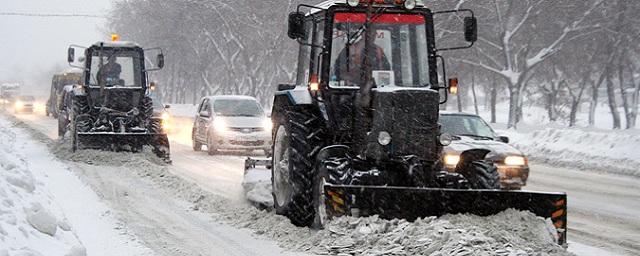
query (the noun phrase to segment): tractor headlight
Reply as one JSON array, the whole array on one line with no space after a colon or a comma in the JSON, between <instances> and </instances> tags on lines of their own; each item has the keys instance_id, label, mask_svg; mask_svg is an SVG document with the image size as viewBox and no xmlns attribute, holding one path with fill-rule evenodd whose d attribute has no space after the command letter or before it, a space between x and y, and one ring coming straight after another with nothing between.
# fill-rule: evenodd
<instances>
[{"instance_id":1,"label":"tractor headlight","mask_svg":"<svg viewBox=\"0 0 640 256\"><path fill-rule=\"evenodd\" d=\"M381 131L378 135L378 143L383 146L389 145L392 139L391 135L387 132L385 131Z\"/></svg>"},{"instance_id":2,"label":"tractor headlight","mask_svg":"<svg viewBox=\"0 0 640 256\"><path fill-rule=\"evenodd\" d=\"M161 115L161 121L162 127L164 130L166 132L170 130L171 126L170 124L171 116L168 112L163 112Z\"/></svg>"},{"instance_id":3,"label":"tractor headlight","mask_svg":"<svg viewBox=\"0 0 640 256\"><path fill-rule=\"evenodd\" d=\"M505 165L514 166L522 166L526 165L526 158L522 156L507 156L504 161Z\"/></svg>"},{"instance_id":4,"label":"tractor headlight","mask_svg":"<svg viewBox=\"0 0 640 256\"><path fill-rule=\"evenodd\" d=\"M214 119L213 124L215 131L220 132L226 132L227 130L227 125L225 121L219 118L215 118L217 119Z\"/></svg>"},{"instance_id":5,"label":"tractor headlight","mask_svg":"<svg viewBox=\"0 0 640 256\"><path fill-rule=\"evenodd\" d=\"M453 140L453 136L452 135L447 133L444 133L439 136L439 143L443 146L447 146L451 144Z\"/></svg>"},{"instance_id":6,"label":"tractor headlight","mask_svg":"<svg viewBox=\"0 0 640 256\"><path fill-rule=\"evenodd\" d=\"M361 1L359 0L347 0L348 5L352 7L354 7L358 6L359 2Z\"/></svg>"},{"instance_id":7,"label":"tractor headlight","mask_svg":"<svg viewBox=\"0 0 640 256\"><path fill-rule=\"evenodd\" d=\"M456 167L460 160L460 155L456 154L445 154L444 159L443 159L446 166L452 167Z\"/></svg>"},{"instance_id":8,"label":"tractor headlight","mask_svg":"<svg viewBox=\"0 0 640 256\"><path fill-rule=\"evenodd\" d=\"M273 127L273 123L272 123L271 119L265 118L264 120L263 118L262 125L264 130L267 131L271 131Z\"/></svg>"},{"instance_id":9,"label":"tractor headlight","mask_svg":"<svg viewBox=\"0 0 640 256\"><path fill-rule=\"evenodd\" d=\"M416 6L416 0L406 0L404 3L404 7L409 10L411 10L415 8Z\"/></svg>"}]
</instances>

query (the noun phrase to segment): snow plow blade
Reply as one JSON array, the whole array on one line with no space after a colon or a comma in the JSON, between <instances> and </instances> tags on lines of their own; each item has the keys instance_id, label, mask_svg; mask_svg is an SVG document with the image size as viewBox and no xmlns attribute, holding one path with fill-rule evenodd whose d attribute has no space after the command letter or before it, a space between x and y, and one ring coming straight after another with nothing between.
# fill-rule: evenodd
<instances>
[{"instance_id":1,"label":"snow plow blade","mask_svg":"<svg viewBox=\"0 0 640 256\"><path fill-rule=\"evenodd\" d=\"M150 146L155 154L166 162L170 164L170 151L168 139L166 134L131 133L92 133L78 133L77 135L75 149L79 150L84 149L89 149L115 151L128 151L137 152L142 150L144 146Z\"/></svg>"},{"instance_id":2,"label":"snow plow blade","mask_svg":"<svg viewBox=\"0 0 640 256\"><path fill-rule=\"evenodd\" d=\"M558 232L558 243L566 246L567 220L567 200L566 193L556 193L521 191L481 190L394 187L382 186L361 186L325 184L325 203L329 217L348 215L366 216L377 215L385 219L403 218L410 221L427 216L441 216L447 214L467 213L482 216L494 215L510 208L520 210L529 211L540 217L551 219Z\"/></svg>"}]
</instances>

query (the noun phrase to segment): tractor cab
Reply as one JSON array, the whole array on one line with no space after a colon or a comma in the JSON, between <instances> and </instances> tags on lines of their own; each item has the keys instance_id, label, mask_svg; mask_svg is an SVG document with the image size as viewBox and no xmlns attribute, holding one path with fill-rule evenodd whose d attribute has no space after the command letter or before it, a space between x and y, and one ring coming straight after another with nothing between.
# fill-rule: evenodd
<instances>
[{"instance_id":1,"label":"tractor cab","mask_svg":"<svg viewBox=\"0 0 640 256\"><path fill-rule=\"evenodd\" d=\"M440 93L449 87L439 84L437 64L438 56L434 36L434 15L439 14L414 1L363 1L329 1L316 6L301 5L296 12L290 13L288 36L300 43L296 84L288 87L299 90L309 91L310 97L307 101L325 103L319 105L326 114L339 143L349 146L354 154L361 154L377 160L410 155L416 155L435 164L439 159L442 146L438 144L439 128L437 124L439 104L445 102L447 93ZM451 11L471 14L465 21L465 34L471 35L466 39L472 44L475 40L476 28L475 18L470 10ZM308 13L302 13L299 8L310 8ZM306 95L301 91L295 95ZM453 47L459 49L471 46ZM377 140L384 140L384 145Z\"/></svg>"},{"instance_id":2,"label":"tractor cab","mask_svg":"<svg viewBox=\"0 0 640 256\"><path fill-rule=\"evenodd\" d=\"M148 88L148 76L147 72L160 69L164 63L164 58L161 52L157 55L156 63L156 67L148 69L145 57L145 50L135 43L127 42L114 41L112 42L99 42L85 49L85 55L80 58L83 63L84 75L82 87L87 95L91 106L97 106L106 107L121 111L129 111L134 107L139 105L141 99L147 94ZM75 47L69 48L69 62L72 63L75 59Z\"/></svg>"}]
</instances>

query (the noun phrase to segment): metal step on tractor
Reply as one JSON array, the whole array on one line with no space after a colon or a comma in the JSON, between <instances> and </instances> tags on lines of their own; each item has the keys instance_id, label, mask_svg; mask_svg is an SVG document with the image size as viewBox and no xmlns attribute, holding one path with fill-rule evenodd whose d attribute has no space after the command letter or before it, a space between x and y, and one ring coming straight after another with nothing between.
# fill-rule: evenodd
<instances>
[{"instance_id":1,"label":"metal step on tractor","mask_svg":"<svg viewBox=\"0 0 640 256\"><path fill-rule=\"evenodd\" d=\"M413 0L350 0L325 2L314 6L301 4L288 18L288 36L299 43L299 48L296 85L280 84L275 94L271 116L273 123L273 157L269 159L247 159L244 173L271 172L272 189L275 212L287 216L295 225L321 228L326 220L342 215L363 216L378 215L386 219L401 218L411 221L421 217L463 213L485 216L495 214L510 208L529 211L544 218L551 218L558 231L558 242L566 245L566 193L500 190L499 173L491 161L486 160L489 150L479 148L465 151L455 169L449 171L443 165L443 147L451 143L452 136L441 132L438 120L440 104L446 102L448 95L457 91L458 79L447 79L441 52L472 47L477 38L477 22L471 10L434 11ZM436 47L433 18L441 15L458 15L464 25L464 46Z\"/></svg>"},{"instance_id":2,"label":"metal step on tractor","mask_svg":"<svg viewBox=\"0 0 640 256\"><path fill-rule=\"evenodd\" d=\"M167 135L164 131L161 118L153 115L153 103L149 88L153 86L148 80L148 72L162 69L164 65L164 56L160 48L144 49L135 43L117 41L118 36L114 35L112 42L98 42L88 48L72 45L68 51L68 61L71 66L79 68L83 70L82 82L74 86L66 107L69 117L69 122L68 126L71 133L72 150L91 149L139 152L146 146L150 146L155 154L166 162L170 162L170 147ZM155 63L150 64L145 57L149 51L157 51ZM84 50L84 55L76 59L75 52L79 48Z\"/></svg>"}]
</instances>

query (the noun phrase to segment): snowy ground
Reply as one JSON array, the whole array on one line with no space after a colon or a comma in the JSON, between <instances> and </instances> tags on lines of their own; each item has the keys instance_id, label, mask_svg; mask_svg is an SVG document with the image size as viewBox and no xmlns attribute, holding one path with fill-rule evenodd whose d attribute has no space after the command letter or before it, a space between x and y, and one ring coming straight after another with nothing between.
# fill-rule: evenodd
<instances>
[{"instance_id":1,"label":"snowy ground","mask_svg":"<svg viewBox=\"0 0 640 256\"><path fill-rule=\"evenodd\" d=\"M539 248L563 254L544 234L545 221L520 212L510 212L494 218L481 218L463 215L424 220L418 223L391 222L373 219L354 219L344 218L332 223L326 230L318 232L292 226L285 218L247 205L242 198L243 156L224 155L212 156L191 151L188 131L172 135L172 156L175 164L167 166L152 160L151 155L84 151L78 155L70 155L64 145L55 144L55 120L35 115L20 115L20 119L25 121L27 130L38 139L33 143L49 146L49 150L94 190L107 205L124 230L158 255L243 255L247 254L274 255L285 253L336 253L341 251L367 253L391 251L431 250L444 254L456 254L474 250L470 255L480 255L483 250L501 249L506 254L510 252L534 255ZM536 164L535 169L545 170L531 175L531 188L543 190L560 190L569 192L569 227L570 251L582 255L638 254L638 220L634 216L638 216L638 181L613 178L607 175L582 172L581 179L572 179L572 171ZM624 184L617 189L603 194L601 190L589 191L584 187L611 187L615 184ZM516 220L525 220L535 235L527 233ZM191 121L186 117L183 121L187 131ZM490 228L508 231L502 232L487 232ZM605 248L605 251L584 244ZM518 241L525 236L528 241Z\"/></svg>"},{"instance_id":2,"label":"snowy ground","mask_svg":"<svg viewBox=\"0 0 640 256\"><path fill-rule=\"evenodd\" d=\"M97 195L74 175L69 171L69 167L55 158L44 144L34 141L22 129L16 128L15 123L0 118L0 199L2 206L0 213L0 255L153 255L150 250L140 243L137 238L126 230L123 223L113 216L111 210L103 204Z\"/></svg>"}]
</instances>

